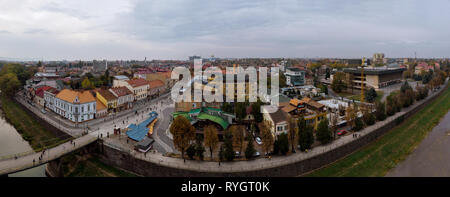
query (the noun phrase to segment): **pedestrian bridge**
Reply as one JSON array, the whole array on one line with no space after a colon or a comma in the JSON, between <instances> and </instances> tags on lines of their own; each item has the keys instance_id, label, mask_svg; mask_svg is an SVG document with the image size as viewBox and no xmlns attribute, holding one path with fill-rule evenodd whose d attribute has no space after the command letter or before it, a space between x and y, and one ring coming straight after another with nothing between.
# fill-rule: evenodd
<instances>
[{"instance_id":1,"label":"pedestrian bridge","mask_svg":"<svg viewBox=\"0 0 450 197\"><path fill-rule=\"evenodd\" d=\"M57 159L63 156L76 150L86 146L96 141L98 138L92 135L88 134L59 145L53 148L45 150L45 152L40 152L28 154L16 157L14 156L0 160L0 175L5 175L25 170L45 164L49 162ZM39 158L42 154L42 158L40 161Z\"/></svg>"}]
</instances>

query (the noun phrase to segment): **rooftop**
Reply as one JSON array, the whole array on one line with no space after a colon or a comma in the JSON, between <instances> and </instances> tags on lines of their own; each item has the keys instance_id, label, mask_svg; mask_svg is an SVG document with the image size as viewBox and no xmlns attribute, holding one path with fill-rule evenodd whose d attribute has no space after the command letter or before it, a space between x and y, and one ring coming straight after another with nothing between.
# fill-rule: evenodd
<instances>
[{"instance_id":1,"label":"rooftop","mask_svg":"<svg viewBox=\"0 0 450 197\"><path fill-rule=\"evenodd\" d=\"M129 83L127 84L129 84L133 87L137 87L147 85L148 83L148 81L144 79L138 78L139 79L134 79L126 81Z\"/></svg>"},{"instance_id":2,"label":"rooftop","mask_svg":"<svg viewBox=\"0 0 450 197\"><path fill-rule=\"evenodd\" d=\"M78 99L78 102L76 103L84 103L95 102L96 100L92 94L88 91L76 91L68 89L64 89L56 95L56 98L66 101L70 103L75 103L76 99Z\"/></svg>"}]
</instances>

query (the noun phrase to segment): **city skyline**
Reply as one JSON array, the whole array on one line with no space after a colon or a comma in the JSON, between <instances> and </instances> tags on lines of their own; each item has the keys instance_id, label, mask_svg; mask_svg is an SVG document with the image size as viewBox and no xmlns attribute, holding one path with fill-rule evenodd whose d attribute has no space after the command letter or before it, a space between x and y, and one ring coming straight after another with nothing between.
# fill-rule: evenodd
<instances>
[{"instance_id":1,"label":"city skyline","mask_svg":"<svg viewBox=\"0 0 450 197\"><path fill-rule=\"evenodd\" d=\"M416 51L418 58L444 58L450 51L450 29L442 25L450 15L447 11L450 6L450 1L435 1L428 3L417 1L367 1L361 2L353 1L331 2L287 1L282 2L268 1L253 1L228 3L204 1L157 1L147 2L138 0L128 1L96 1L58 2L47 0L21 2L11 1L0 2L1 6L7 8L0 15L0 57L16 59L55 60L81 60L104 59L112 60L149 59L184 60L189 56L196 55L207 57L214 55L221 58L318 58L351 58L370 57L375 53L382 52L388 57L413 57Z\"/></svg>"}]
</instances>

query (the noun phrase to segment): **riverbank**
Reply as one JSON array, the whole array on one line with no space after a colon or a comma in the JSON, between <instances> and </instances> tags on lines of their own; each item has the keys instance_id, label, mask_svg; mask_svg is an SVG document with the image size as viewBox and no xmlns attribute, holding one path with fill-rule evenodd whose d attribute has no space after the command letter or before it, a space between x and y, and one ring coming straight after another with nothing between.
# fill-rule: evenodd
<instances>
[{"instance_id":1,"label":"riverbank","mask_svg":"<svg viewBox=\"0 0 450 197\"><path fill-rule=\"evenodd\" d=\"M76 151L65 156L61 158L61 162L62 174L65 177L137 177L138 175L106 164L104 163L95 155L81 151ZM47 174L51 175L47 171Z\"/></svg>"},{"instance_id":2,"label":"riverbank","mask_svg":"<svg viewBox=\"0 0 450 197\"><path fill-rule=\"evenodd\" d=\"M28 112L23 109L21 105L17 103L10 98L6 96L2 95L0 97L2 109L6 120L17 130L24 140L28 141L31 146L35 152L39 152L44 148L49 148L65 142L71 139L64 135L59 135L56 131L52 131L35 117L31 116Z\"/></svg>"},{"instance_id":3,"label":"riverbank","mask_svg":"<svg viewBox=\"0 0 450 197\"><path fill-rule=\"evenodd\" d=\"M407 157L421 142L427 135L439 122L443 116L447 113L450 108L450 86L447 86L442 95L420 110L377 140L334 163L328 166L317 170L307 175L314 177L344 177L348 176L352 177L359 176L364 177L385 176L388 171L393 168Z\"/></svg>"}]
</instances>

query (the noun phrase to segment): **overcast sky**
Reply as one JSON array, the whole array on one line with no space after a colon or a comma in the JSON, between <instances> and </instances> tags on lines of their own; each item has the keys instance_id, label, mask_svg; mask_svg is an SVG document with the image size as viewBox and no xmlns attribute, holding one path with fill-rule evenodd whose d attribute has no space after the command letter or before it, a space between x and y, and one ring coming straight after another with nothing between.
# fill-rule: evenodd
<instances>
[{"instance_id":1,"label":"overcast sky","mask_svg":"<svg viewBox=\"0 0 450 197\"><path fill-rule=\"evenodd\" d=\"M71 1L35 0L0 0L0 57L21 58L38 58L46 60L139 59L186 59L191 55L226 57L353 57L372 56L373 53L382 52L388 57L414 57L414 51L420 57L450 57L450 1L446 0L425 1L421 0L366 0L342 0L338 1L302 0L298 1L290 0L282 1L262 0L258 1L226 0L217 1L211 0L127 0L75 0Z\"/></svg>"}]
</instances>

